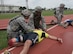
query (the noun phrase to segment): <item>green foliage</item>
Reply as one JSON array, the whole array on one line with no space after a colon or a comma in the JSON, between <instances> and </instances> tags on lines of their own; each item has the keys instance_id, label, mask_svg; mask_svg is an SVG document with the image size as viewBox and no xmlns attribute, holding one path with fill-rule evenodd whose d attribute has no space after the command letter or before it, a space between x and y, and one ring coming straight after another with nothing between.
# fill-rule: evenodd
<instances>
[{"instance_id":1,"label":"green foliage","mask_svg":"<svg viewBox=\"0 0 73 54\"><path fill-rule=\"evenodd\" d=\"M22 10L26 9L26 7L21 7L19 8L22 12Z\"/></svg>"},{"instance_id":2,"label":"green foliage","mask_svg":"<svg viewBox=\"0 0 73 54\"><path fill-rule=\"evenodd\" d=\"M0 50L6 47L7 47L7 34L5 30L1 31L0 32Z\"/></svg>"}]
</instances>

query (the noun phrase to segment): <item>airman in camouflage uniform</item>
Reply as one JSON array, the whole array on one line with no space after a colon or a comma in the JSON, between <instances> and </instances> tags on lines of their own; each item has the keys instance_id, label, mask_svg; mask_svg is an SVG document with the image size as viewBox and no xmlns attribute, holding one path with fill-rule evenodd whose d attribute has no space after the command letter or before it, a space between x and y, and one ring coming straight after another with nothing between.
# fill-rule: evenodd
<instances>
[{"instance_id":1,"label":"airman in camouflage uniform","mask_svg":"<svg viewBox=\"0 0 73 54\"><path fill-rule=\"evenodd\" d=\"M60 25L63 17L64 6L66 6L64 4L60 4L60 7L56 8L55 12L54 13L55 16L57 20L58 25L59 23Z\"/></svg>"},{"instance_id":2,"label":"airman in camouflage uniform","mask_svg":"<svg viewBox=\"0 0 73 54\"><path fill-rule=\"evenodd\" d=\"M31 19L29 21L31 26L33 27L31 28L37 28L38 27L42 29L43 30L47 29L46 28L46 24L44 18L41 14L42 12L42 8L39 6L37 6L34 10L34 11L31 15L29 19ZM40 24L40 22L41 22L41 23Z\"/></svg>"},{"instance_id":3,"label":"airman in camouflage uniform","mask_svg":"<svg viewBox=\"0 0 73 54\"><path fill-rule=\"evenodd\" d=\"M14 37L19 36L22 32L27 33L33 30L30 26L28 22L27 22L29 19L29 17L31 13L30 11L26 9L27 10L23 10L21 13L21 16L17 16L10 20L8 26L7 27L8 39L10 39Z\"/></svg>"}]
</instances>

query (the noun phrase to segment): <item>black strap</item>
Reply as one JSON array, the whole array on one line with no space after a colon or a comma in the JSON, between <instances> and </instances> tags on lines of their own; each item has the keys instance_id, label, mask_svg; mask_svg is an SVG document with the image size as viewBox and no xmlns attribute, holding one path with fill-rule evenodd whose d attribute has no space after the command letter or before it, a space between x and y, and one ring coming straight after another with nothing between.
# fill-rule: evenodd
<instances>
[{"instance_id":1,"label":"black strap","mask_svg":"<svg viewBox=\"0 0 73 54\"><path fill-rule=\"evenodd\" d=\"M41 38L43 37L46 38L45 35L45 33L43 31Z\"/></svg>"}]
</instances>

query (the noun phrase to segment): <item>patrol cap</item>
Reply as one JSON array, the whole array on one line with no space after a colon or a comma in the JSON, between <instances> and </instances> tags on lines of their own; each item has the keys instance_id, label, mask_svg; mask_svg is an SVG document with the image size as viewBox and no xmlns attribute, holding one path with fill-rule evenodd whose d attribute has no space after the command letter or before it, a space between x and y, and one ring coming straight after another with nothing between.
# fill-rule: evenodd
<instances>
[{"instance_id":1,"label":"patrol cap","mask_svg":"<svg viewBox=\"0 0 73 54\"><path fill-rule=\"evenodd\" d=\"M64 7L66 5L64 4L60 4L60 7Z\"/></svg>"},{"instance_id":2,"label":"patrol cap","mask_svg":"<svg viewBox=\"0 0 73 54\"><path fill-rule=\"evenodd\" d=\"M34 11L42 12L42 8L40 6L36 6L38 7L35 7Z\"/></svg>"},{"instance_id":3,"label":"patrol cap","mask_svg":"<svg viewBox=\"0 0 73 54\"><path fill-rule=\"evenodd\" d=\"M30 16L31 14L31 12L29 10L25 9L26 10L22 10L21 14L23 14L25 16Z\"/></svg>"}]
</instances>

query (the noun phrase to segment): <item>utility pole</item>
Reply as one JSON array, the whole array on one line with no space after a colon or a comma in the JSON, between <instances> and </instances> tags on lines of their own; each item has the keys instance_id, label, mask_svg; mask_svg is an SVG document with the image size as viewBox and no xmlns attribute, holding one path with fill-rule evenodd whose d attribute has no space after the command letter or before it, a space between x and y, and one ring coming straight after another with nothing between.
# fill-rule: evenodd
<instances>
[{"instance_id":1,"label":"utility pole","mask_svg":"<svg viewBox=\"0 0 73 54\"><path fill-rule=\"evenodd\" d=\"M29 9L28 4L28 0L26 0L26 8Z\"/></svg>"}]
</instances>

